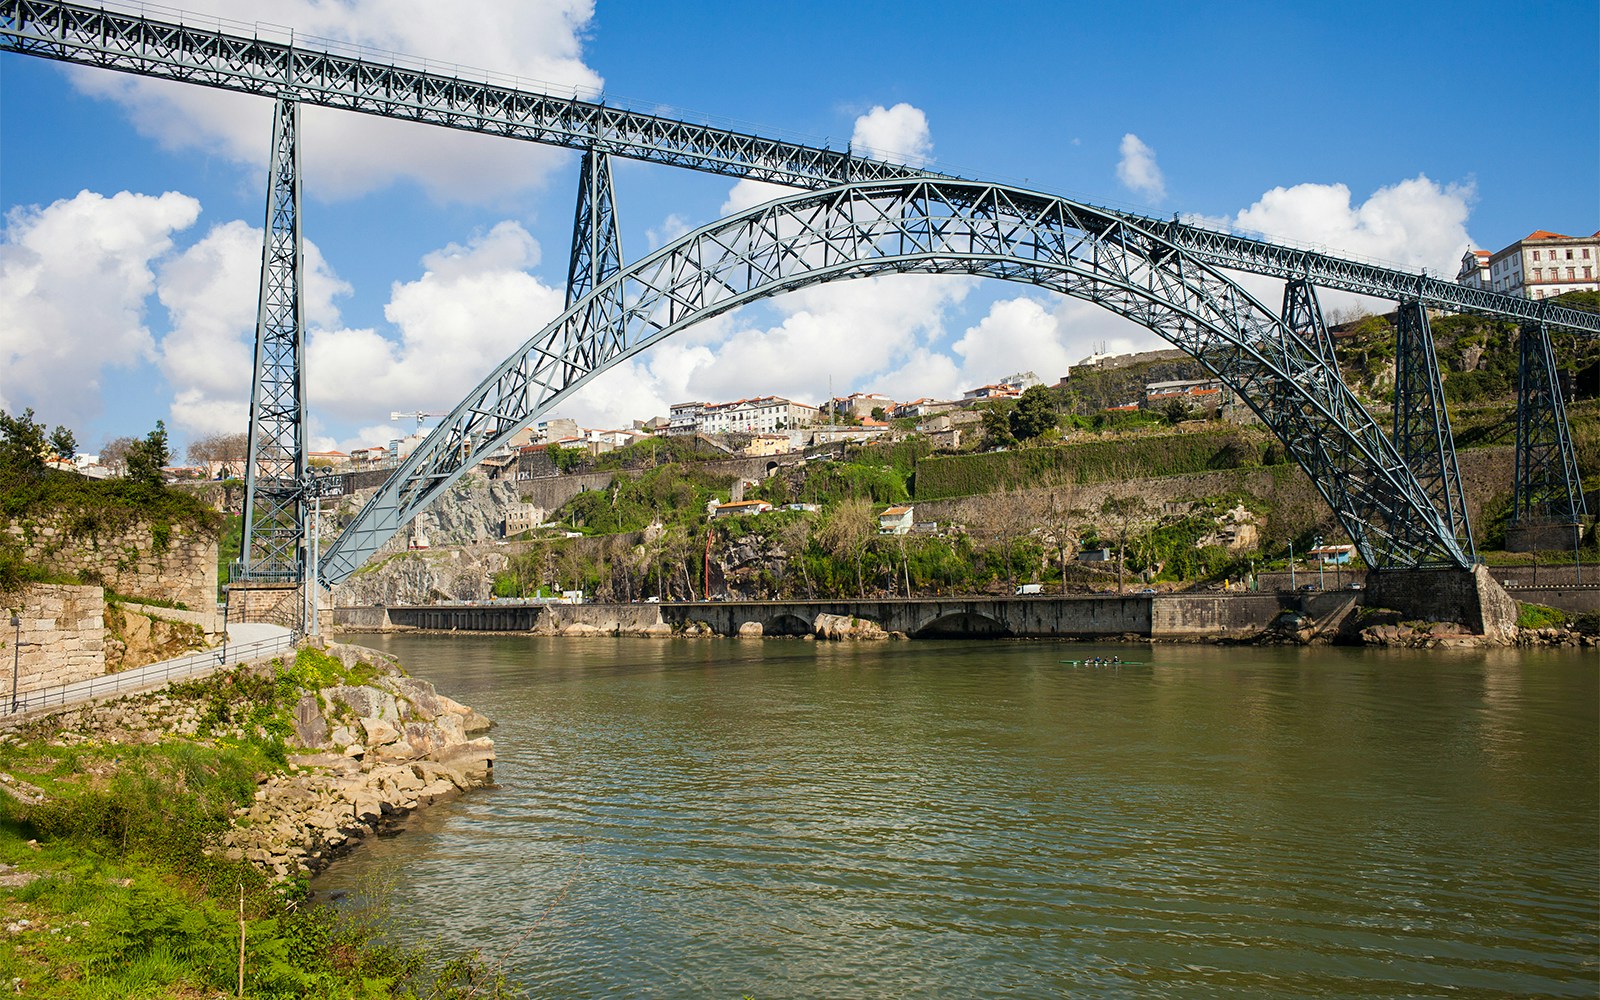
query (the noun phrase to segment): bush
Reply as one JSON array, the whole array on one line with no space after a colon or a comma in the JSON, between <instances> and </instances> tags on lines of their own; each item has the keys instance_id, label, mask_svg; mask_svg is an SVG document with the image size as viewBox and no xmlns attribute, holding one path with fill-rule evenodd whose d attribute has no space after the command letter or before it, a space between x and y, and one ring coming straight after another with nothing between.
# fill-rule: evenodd
<instances>
[{"instance_id":1,"label":"bush","mask_svg":"<svg viewBox=\"0 0 1600 1000\"><path fill-rule=\"evenodd\" d=\"M1516 623L1519 628L1536 629L1565 626L1570 618L1567 613L1557 608L1518 601L1518 615Z\"/></svg>"}]
</instances>

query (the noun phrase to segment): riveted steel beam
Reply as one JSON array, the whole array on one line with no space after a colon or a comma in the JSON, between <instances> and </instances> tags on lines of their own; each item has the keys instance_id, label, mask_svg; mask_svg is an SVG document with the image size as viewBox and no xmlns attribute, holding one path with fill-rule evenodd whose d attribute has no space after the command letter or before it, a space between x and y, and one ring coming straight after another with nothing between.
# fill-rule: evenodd
<instances>
[{"instance_id":1,"label":"riveted steel beam","mask_svg":"<svg viewBox=\"0 0 1600 1000\"><path fill-rule=\"evenodd\" d=\"M1400 304L1396 326L1396 382L1392 432L1396 447L1440 512L1448 519L1454 534L1471 556L1476 556L1442 384L1426 308L1416 300Z\"/></svg>"},{"instance_id":2,"label":"riveted steel beam","mask_svg":"<svg viewBox=\"0 0 1600 1000\"><path fill-rule=\"evenodd\" d=\"M1152 330L1205 364L1259 414L1323 494L1368 564L1381 568L1469 564L1452 531L1388 438L1316 350L1231 279L1155 234L1091 206L1000 185L926 178L855 183L776 200L697 230L617 272L541 330L475 388L406 461L345 531L323 562L329 582L343 579L468 468L595 377L686 327L754 300L825 282L896 273L960 273L1025 282L1097 303ZM601 332L588 325L593 303L608 294L618 297L613 329Z\"/></svg>"},{"instance_id":3,"label":"riveted steel beam","mask_svg":"<svg viewBox=\"0 0 1600 1000\"><path fill-rule=\"evenodd\" d=\"M292 98L279 98L274 115L272 156L269 176L251 398L241 556L231 575L237 581L300 582L304 570L306 504L301 492L306 476L305 322L303 304L303 252L300 219L299 106Z\"/></svg>"},{"instance_id":4,"label":"riveted steel beam","mask_svg":"<svg viewBox=\"0 0 1600 1000\"><path fill-rule=\"evenodd\" d=\"M186 13L178 21L149 14L117 12L58 0L0 0L0 50L247 93L296 96L304 103L614 155L801 188L825 188L844 182L941 175L919 168L832 149L654 115L541 90L517 82L495 83L480 72L412 66L269 39ZM1559 308L1395 269L1123 211L1096 208L1107 226L1123 220L1141 231L1160 234L1169 246L1187 251L1189 258L1221 267L1286 278L1303 277L1318 285L1398 301L1414 297L1428 306L1523 321L1536 319L1551 326L1600 336L1600 315Z\"/></svg>"}]
</instances>

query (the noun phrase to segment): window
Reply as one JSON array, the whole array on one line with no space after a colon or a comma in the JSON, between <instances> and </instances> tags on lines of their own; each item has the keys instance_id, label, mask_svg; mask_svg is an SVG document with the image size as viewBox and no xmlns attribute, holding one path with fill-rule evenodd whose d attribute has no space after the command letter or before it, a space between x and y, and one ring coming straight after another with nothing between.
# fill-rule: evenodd
<instances>
[{"instance_id":1,"label":"window","mask_svg":"<svg viewBox=\"0 0 1600 1000\"><path fill-rule=\"evenodd\" d=\"M1538 281L1542 280L1542 268L1535 268L1533 271L1533 280Z\"/></svg>"},{"instance_id":2,"label":"window","mask_svg":"<svg viewBox=\"0 0 1600 1000\"><path fill-rule=\"evenodd\" d=\"M1570 260L1574 258L1573 250L1569 248L1565 250L1565 259Z\"/></svg>"},{"instance_id":3,"label":"window","mask_svg":"<svg viewBox=\"0 0 1600 1000\"><path fill-rule=\"evenodd\" d=\"M1532 259L1536 261L1540 260L1540 251L1535 249L1532 253Z\"/></svg>"},{"instance_id":4,"label":"window","mask_svg":"<svg viewBox=\"0 0 1600 1000\"><path fill-rule=\"evenodd\" d=\"M1590 248L1583 248L1581 255L1583 259L1590 259Z\"/></svg>"},{"instance_id":5,"label":"window","mask_svg":"<svg viewBox=\"0 0 1600 1000\"><path fill-rule=\"evenodd\" d=\"M1592 266L1586 266L1583 268L1584 274L1585 280L1593 278L1592 271Z\"/></svg>"},{"instance_id":6,"label":"window","mask_svg":"<svg viewBox=\"0 0 1600 1000\"><path fill-rule=\"evenodd\" d=\"M1567 276L1568 281L1575 280L1575 268L1570 266L1566 268Z\"/></svg>"}]
</instances>

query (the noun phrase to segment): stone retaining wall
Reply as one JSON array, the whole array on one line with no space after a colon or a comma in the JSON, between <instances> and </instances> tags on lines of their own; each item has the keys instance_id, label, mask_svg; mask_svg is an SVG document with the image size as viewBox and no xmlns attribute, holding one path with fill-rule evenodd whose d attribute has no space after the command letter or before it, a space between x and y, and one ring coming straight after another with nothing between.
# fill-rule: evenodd
<instances>
[{"instance_id":1,"label":"stone retaining wall","mask_svg":"<svg viewBox=\"0 0 1600 1000\"><path fill-rule=\"evenodd\" d=\"M0 624L0 651L5 661L0 667L18 669L17 690L25 691L71 683L102 675L105 671L104 591L97 586L34 584L16 593L0 595L0 604L20 617L21 650L14 649L18 631L9 626L9 615ZM9 678L5 685L9 692Z\"/></svg>"},{"instance_id":2,"label":"stone retaining wall","mask_svg":"<svg viewBox=\"0 0 1600 1000\"><path fill-rule=\"evenodd\" d=\"M70 532L60 518L35 521L16 520L0 528L9 542L20 549L23 559L57 574L97 580L114 592L130 597L157 598L179 604L202 614L215 607L218 582L217 539L177 524L166 529L161 540L150 523L136 520L122 527Z\"/></svg>"}]
</instances>

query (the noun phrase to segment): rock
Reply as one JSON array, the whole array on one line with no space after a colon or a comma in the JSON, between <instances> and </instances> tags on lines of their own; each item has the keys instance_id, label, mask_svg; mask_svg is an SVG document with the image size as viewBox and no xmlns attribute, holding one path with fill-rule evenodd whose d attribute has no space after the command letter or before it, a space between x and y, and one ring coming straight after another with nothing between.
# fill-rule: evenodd
<instances>
[{"instance_id":1,"label":"rock","mask_svg":"<svg viewBox=\"0 0 1600 1000\"><path fill-rule=\"evenodd\" d=\"M583 623L572 623L561 630L561 635L569 637L583 637L599 635L603 634L602 630L594 626Z\"/></svg>"},{"instance_id":2,"label":"rock","mask_svg":"<svg viewBox=\"0 0 1600 1000\"><path fill-rule=\"evenodd\" d=\"M867 619L822 613L818 615L813 624L813 633L817 638L838 641L887 640L888 635L880 624Z\"/></svg>"},{"instance_id":3,"label":"rock","mask_svg":"<svg viewBox=\"0 0 1600 1000\"><path fill-rule=\"evenodd\" d=\"M296 741L301 747L312 748L321 746L329 739L329 729L315 694L307 692L300 698L295 707L293 721Z\"/></svg>"},{"instance_id":4,"label":"rock","mask_svg":"<svg viewBox=\"0 0 1600 1000\"><path fill-rule=\"evenodd\" d=\"M748 621L740 624L737 633L740 638L761 638L765 632L762 623L754 621Z\"/></svg>"},{"instance_id":5,"label":"rock","mask_svg":"<svg viewBox=\"0 0 1600 1000\"><path fill-rule=\"evenodd\" d=\"M394 742L400 735L399 730L387 720L380 718L363 718L358 720L366 735L366 746L375 747Z\"/></svg>"},{"instance_id":6,"label":"rock","mask_svg":"<svg viewBox=\"0 0 1600 1000\"><path fill-rule=\"evenodd\" d=\"M396 699L392 693L371 687L363 686L358 687L342 685L324 689L321 693L329 704L342 704L358 717L383 719L389 721L399 721L400 715Z\"/></svg>"}]
</instances>

